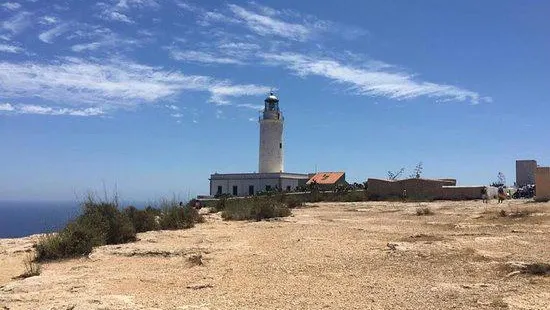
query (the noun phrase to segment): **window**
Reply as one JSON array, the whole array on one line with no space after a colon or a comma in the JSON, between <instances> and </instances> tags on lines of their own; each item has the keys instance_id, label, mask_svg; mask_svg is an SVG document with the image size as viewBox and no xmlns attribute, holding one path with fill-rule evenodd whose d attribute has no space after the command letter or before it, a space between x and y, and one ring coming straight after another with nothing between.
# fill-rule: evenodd
<instances>
[{"instance_id":1,"label":"window","mask_svg":"<svg viewBox=\"0 0 550 310\"><path fill-rule=\"evenodd\" d=\"M237 186L233 186L232 189L232 194L235 196L239 195L238 194L238 188Z\"/></svg>"},{"instance_id":2,"label":"window","mask_svg":"<svg viewBox=\"0 0 550 310\"><path fill-rule=\"evenodd\" d=\"M271 191L271 186L270 185L266 185L265 188L266 191Z\"/></svg>"},{"instance_id":3,"label":"window","mask_svg":"<svg viewBox=\"0 0 550 310\"><path fill-rule=\"evenodd\" d=\"M254 186L252 185L250 185L248 190L248 194L251 196L254 195Z\"/></svg>"},{"instance_id":4,"label":"window","mask_svg":"<svg viewBox=\"0 0 550 310\"><path fill-rule=\"evenodd\" d=\"M218 186L217 189L217 193L218 195L222 194L222 186Z\"/></svg>"},{"instance_id":5,"label":"window","mask_svg":"<svg viewBox=\"0 0 550 310\"><path fill-rule=\"evenodd\" d=\"M279 144L280 149L282 149L282 143Z\"/></svg>"},{"instance_id":6,"label":"window","mask_svg":"<svg viewBox=\"0 0 550 310\"><path fill-rule=\"evenodd\" d=\"M291 190L291 186L287 186L286 189L286 191L290 192Z\"/></svg>"}]
</instances>

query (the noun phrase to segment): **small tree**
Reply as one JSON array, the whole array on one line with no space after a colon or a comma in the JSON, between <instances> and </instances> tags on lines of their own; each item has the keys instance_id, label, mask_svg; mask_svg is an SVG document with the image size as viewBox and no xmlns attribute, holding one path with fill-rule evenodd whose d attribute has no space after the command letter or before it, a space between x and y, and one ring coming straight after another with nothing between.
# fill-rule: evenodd
<instances>
[{"instance_id":1,"label":"small tree","mask_svg":"<svg viewBox=\"0 0 550 310\"><path fill-rule=\"evenodd\" d=\"M421 162L419 162L415 167L412 174L408 177L411 178L415 178L419 179L421 176L423 169L423 163Z\"/></svg>"},{"instance_id":2,"label":"small tree","mask_svg":"<svg viewBox=\"0 0 550 310\"><path fill-rule=\"evenodd\" d=\"M404 173L405 169L403 168L399 169L401 170L395 171L389 171L387 172L387 176L388 180L392 180L392 181L396 180Z\"/></svg>"},{"instance_id":3,"label":"small tree","mask_svg":"<svg viewBox=\"0 0 550 310\"><path fill-rule=\"evenodd\" d=\"M497 181L492 183L491 185L495 187L501 187L505 186L506 182L506 180L505 176L502 172L498 172L497 177Z\"/></svg>"}]
</instances>

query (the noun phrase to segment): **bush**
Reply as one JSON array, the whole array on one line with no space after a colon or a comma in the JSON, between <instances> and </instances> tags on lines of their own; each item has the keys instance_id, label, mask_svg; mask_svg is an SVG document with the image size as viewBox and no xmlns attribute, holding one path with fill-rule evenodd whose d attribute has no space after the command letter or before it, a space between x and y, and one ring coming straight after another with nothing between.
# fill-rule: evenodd
<instances>
[{"instance_id":1,"label":"bush","mask_svg":"<svg viewBox=\"0 0 550 310\"><path fill-rule=\"evenodd\" d=\"M254 197L256 198L241 199L237 199L229 201L222 213L222 218L226 220L254 220L259 221L263 219L281 217L285 217L291 215L290 209L284 204L272 199L262 198Z\"/></svg>"},{"instance_id":2,"label":"bush","mask_svg":"<svg viewBox=\"0 0 550 310\"><path fill-rule=\"evenodd\" d=\"M98 202L90 197L83 205L83 210L82 214L58 233L46 235L40 239L36 246L36 261L42 261L76 257L90 254L94 246L125 243L136 241L136 232L142 232L161 229L180 229L191 228L197 223L204 222L203 218L196 209L187 206L181 207L174 201L161 203L162 210L149 207L143 210L139 210L132 206L127 207L123 211L119 210L117 201L107 202Z\"/></svg>"},{"instance_id":3,"label":"bush","mask_svg":"<svg viewBox=\"0 0 550 310\"><path fill-rule=\"evenodd\" d=\"M164 204L160 218L160 228L168 230L183 229L192 228L196 223L200 223L204 222L204 218L200 215L196 209L188 206L183 206L181 207L174 203L164 203Z\"/></svg>"},{"instance_id":4,"label":"bush","mask_svg":"<svg viewBox=\"0 0 550 310\"><path fill-rule=\"evenodd\" d=\"M304 206L304 202L297 198L293 197L290 197L286 198L284 203L285 203L288 208L292 209L296 208L300 208Z\"/></svg>"},{"instance_id":5,"label":"bush","mask_svg":"<svg viewBox=\"0 0 550 310\"><path fill-rule=\"evenodd\" d=\"M98 246L108 244L117 244L129 242L136 240L136 235L134 227L127 215L119 210L116 202L97 202L90 198L83 205L83 213L75 220L67 225L61 232L43 237L36 246L37 254L36 260L39 261L69 258L89 254L94 246Z\"/></svg>"},{"instance_id":6,"label":"bush","mask_svg":"<svg viewBox=\"0 0 550 310\"><path fill-rule=\"evenodd\" d=\"M139 210L132 206L130 206L124 209L124 213L128 216L136 232L138 233L155 230L159 230L160 226L157 222L156 217L160 215L160 210L149 207L143 210Z\"/></svg>"}]
</instances>

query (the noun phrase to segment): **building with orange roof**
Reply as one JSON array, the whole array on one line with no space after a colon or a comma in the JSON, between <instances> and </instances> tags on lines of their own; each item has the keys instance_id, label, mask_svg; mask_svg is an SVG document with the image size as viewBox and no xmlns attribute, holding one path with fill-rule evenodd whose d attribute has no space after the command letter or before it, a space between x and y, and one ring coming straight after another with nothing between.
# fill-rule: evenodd
<instances>
[{"instance_id":1,"label":"building with orange roof","mask_svg":"<svg viewBox=\"0 0 550 310\"><path fill-rule=\"evenodd\" d=\"M345 172L320 172L309 175L309 179L305 184L311 186L315 185L318 189L323 190L332 190L339 186L343 186L348 185L345 179Z\"/></svg>"}]
</instances>

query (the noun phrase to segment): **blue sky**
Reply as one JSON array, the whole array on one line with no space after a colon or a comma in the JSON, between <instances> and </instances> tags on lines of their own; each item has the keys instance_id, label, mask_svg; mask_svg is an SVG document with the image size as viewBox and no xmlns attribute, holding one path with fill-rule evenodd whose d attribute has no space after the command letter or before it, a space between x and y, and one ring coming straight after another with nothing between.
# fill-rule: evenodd
<instances>
[{"instance_id":1,"label":"blue sky","mask_svg":"<svg viewBox=\"0 0 550 310\"><path fill-rule=\"evenodd\" d=\"M348 1L278 1L244 2L163 0L48 1L42 0L16 0L0 3L0 199L73 199L89 191L116 188L124 200L150 200L173 195L182 198L208 192L208 176L214 172L252 172L257 169L258 147L258 112L269 89L276 89L285 118L285 171L293 172L346 170L348 181L363 181L370 177L384 178L387 171L405 167L407 176L419 161L424 163L424 177L455 177L460 184L484 184L494 181L501 170L510 184L515 180L514 159L537 159L540 164L550 165L549 131L550 29L548 18L550 3L546 1Z\"/></svg>"}]
</instances>

